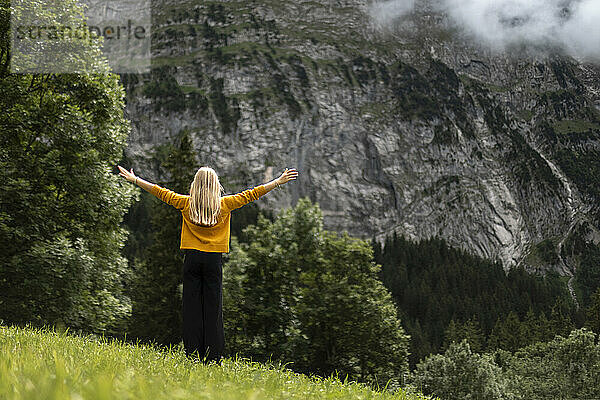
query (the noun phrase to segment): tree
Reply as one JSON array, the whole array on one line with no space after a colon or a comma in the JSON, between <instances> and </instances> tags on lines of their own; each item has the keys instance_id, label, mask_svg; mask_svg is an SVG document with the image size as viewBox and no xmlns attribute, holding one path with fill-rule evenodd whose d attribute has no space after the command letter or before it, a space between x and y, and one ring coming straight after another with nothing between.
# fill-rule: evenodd
<instances>
[{"instance_id":1,"label":"tree","mask_svg":"<svg viewBox=\"0 0 600 400\"><path fill-rule=\"evenodd\" d=\"M113 171L116 163L121 159L130 126L123 114L125 94L118 77L108 71L90 74L11 74L8 68L11 57L9 22L11 11L9 1L1 0L0 5L0 158L0 204L0 246L2 253L0 264L0 318L6 323L54 324L96 333L123 334L131 308L130 301L124 293L124 285L129 279L126 261L119 253L128 232L119 225L136 192ZM99 43L88 42L90 59L101 64ZM58 18L46 9L42 12L45 19ZM63 17L76 20L79 15L75 6L72 15Z\"/></svg>"},{"instance_id":2,"label":"tree","mask_svg":"<svg viewBox=\"0 0 600 400\"><path fill-rule=\"evenodd\" d=\"M407 330L411 336L411 354L409 361L411 367L428 354L446 349L450 341L444 342L445 330L450 323L451 318L464 323L468 318L476 317L483 333L488 336L493 329L496 321L504 323L511 310L518 316L524 317L528 309L532 308L534 313L550 315L551 309L557 298L570 299L567 289L557 274L550 273L543 277L530 275L522 268L513 269L507 276L500 263L473 256L462 250L449 247L443 239L432 238L415 243L395 235L385 237L385 245L379 257L382 265L381 280L390 291L400 311ZM515 346L530 343L522 341L524 333L507 329L503 341L516 335ZM563 314L568 315L570 305L565 303L567 307L563 307ZM471 343L472 349L478 351L478 344ZM502 328L499 323L497 330ZM420 328L416 330L417 322Z\"/></svg>"},{"instance_id":3,"label":"tree","mask_svg":"<svg viewBox=\"0 0 600 400\"><path fill-rule=\"evenodd\" d=\"M569 312L569 307L566 303L564 299L560 298L556 300L556 301L551 311L549 322L550 329L553 335L557 335L568 336L570 332L574 329L574 325L570 317Z\"/></svg>"},{"instance_id":4,"label":"tree","mask_svg":"<svg viewBox=\"0 0 600 400\"><path fill-rule=\"evenodd\" d=\"M549 342L540 342L521 348L512 355L503 354L503 367L512 378L509 383L509 391L517 393L519 398L538 400L553 398L582 399L588 399L600 397L600 345L595 343L596 335L586 328L571 331L568 337L558 335Z\"/></svg>"},{"instance_id":5,"label":"tree","mask_svg":"<svg viewBox=\"0 0 600 400\"><path fill-rule=\"evenodd\" d=\"M538 322L536 326L539 331L539 335L540 341L547 341L552 340L555 334L552 330L552 327L550 322L542 311L538 316Z\"/></svg>"},{"instance_id":6,"label":"tree","mask_svg":"<svg viewBox=\"0 0 600 400\"><path fill-rule=\"evenodd\" d=\"M586 311L587 318L586 322L586 326L593 331L598 334L600 334L600 287L598 287L595 292L591 295L590 300L590 305Z\"/></svg>"},{"instance_id":7,"label":"tree","mask_svg":"<svg viewBox=\"0 0 600 400\"><path fill-rule=\"evenodd\" d=\"M441 352L447 350L449 346L452 342L456 342L460 343L464 338L460 329L460 324L455 322L453 317L450 322L446 328L444 334L444 341L441 348Z\"/></svg>"},{"instance_id":8,"label":"tree","mask_svg":"<svg viewBox=\"0 0 600 400\"><path fill-rule=\"evenodd\" d=\"M500 367L494 363L491 355L473 353L466 339L463 339L460 343L452 342L444 354L431 355L417 365L411 376L411 386L425 394L435 396L445 400L479 399L483 400L494 399L503 399L510 398L507 394L507 382Z\"/></svg>"},{"instance_id":9,"label":"tree","mask_svg":"<svg viewBox=\"0 0 600 400\"><path fill-rule=\"evenodd\" d=\"M350 238L345 231L339 238L335 232L324 232L323 261L310 269L302 271L299 278L300 287L298 293L300 300L296 307L300 333L292 349L293 354L301 354L309 349L312 357L303 360L304 368L325 375L335 370L342 374L348 374L364 382L385 382L408 370L408 337L404 333L390 294L376 278L380 267L372 261L372 250L364 241Z\"/></svg>"},{"instance_id":10,"label":"tree","mask_svg":"<svg viewBox=\"0 0 600 400\"><path fill-rule=\"evenodd\" d=\"M245 301L248 295L247 290L253 290L244 284L245 277L245 269L250 263L248 256L241 248L237 236L231 236L230 252L223 255L223 313L225 336L225 350L229 355L240 354L244 354L248 355L249 351L253 346L252 339L248 327L249 319L253 318L246 312Z\"/></svg>"},{"instance_id":11,"label":"tree","mask_svg":"<svg viewBox=\"0 0 600 400\"><path fill-rule=\"evenodd\" d=\"M444 340L442 347L442 351L446 350L453 341L459 343L464 339L468 340L471 350L474 352L479 352L483 351L485 340L484 336L479 325L479 323L476 317L474 317L461 324L457 322L456 324L453 318L445 331Z\"/></svg>"},{"instance_id":12,"label":"tree","mask_svg":"<svg viewBox=\"0 0 600 400\"><path fill-rule=\"evenodd\" d=\"M520 331L520 337L526 342L521 345L526 345L537 342L542 340L541 329L544 329L539 324L539 319L535 315L532 308L529 308L524 320L521 324Z\"/></svg>"},{"instance_id":13,"label":"tree","mask_svg":"<svg viewBox=\"0 0 600 400\"><path fill-rule=\"evenodd\" d=\"M227 328L228 342L240 347L231 350L256 359L265 360L271 357L287 362L297 371L327 376L335 372L339 375L364 382L384 384L391 379L393 386L408 367L408 337L404 332L390 295L377 278L380 266L373 262L373 250L367 242L349 237L345 231L341 236L322 230L322 215L318 205L314 205L307 199L300 199L295 208L282 211L273 223L260 215L256 226L249 226L243 231L252 241L232 251L224 271L224 284L230 290L224 291L224 313L241 319Z\"/></svg>"},{"instance_id":14,"label":"tree","mask_svg":"<svg viewBox=\"0 0 600 400\"><path fill-rule=\"evenodd\" d=\"M588 243L584 242L581 254L581 261L576 272L576 283L581 292L581 297L580 301L583 306L587 306L590 301L590 297L600 285L600 246L596 245L592 242Z\"/></svg>"},{"instance_id":15,"label":"tree","mask_svg":"<svg viewBox=\"0 0 600 400\"><path fill-rule=\"evenodd\" d=\"M493 350L500 348L506 350L514 351L523 345L524 340L521 336L522 331L521 327L521 323L516 312L511 311L503 321L499 318L490 335L488 342L489 348Z\"/></svg>"}]
</instances>

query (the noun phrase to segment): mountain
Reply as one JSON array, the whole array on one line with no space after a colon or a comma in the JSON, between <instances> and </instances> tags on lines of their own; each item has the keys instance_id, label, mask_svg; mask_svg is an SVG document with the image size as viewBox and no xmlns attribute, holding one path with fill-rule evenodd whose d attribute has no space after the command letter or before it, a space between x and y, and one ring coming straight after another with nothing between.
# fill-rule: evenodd
<instances>
[{"instance_id":1,"label":"mountain","mask_svg":"<svg viewBox=\"0 0 600 400\"><path fill-rule=\"evenodd\" d=\"M228 1L153 0L152 72L145 75L122 75L127 92L127 114L133 126L126 152L139 174L152 180L160 176L146 156L154 146L177 139L182 132L191 133L200 164L215 167L228 194L268 181L287 167L296 167L300 173L296 182L262 198L260 207L283 209L306 195L323 209L325 230L348 231L352 236L381 239L394 231L413 239L440 236L455 246L487 258L501 260L505 269L522 264L531 272L558 271L561 275L573 276L581 260L581 244L600 245L600 66L561 54L558 49L518 46L500 54L466 39L460 32L443 26L444 15L420 7L391 24L380 26L369 13L371 2L360 0L278 2L271 0Z\"/></svg>"}]
</instances>

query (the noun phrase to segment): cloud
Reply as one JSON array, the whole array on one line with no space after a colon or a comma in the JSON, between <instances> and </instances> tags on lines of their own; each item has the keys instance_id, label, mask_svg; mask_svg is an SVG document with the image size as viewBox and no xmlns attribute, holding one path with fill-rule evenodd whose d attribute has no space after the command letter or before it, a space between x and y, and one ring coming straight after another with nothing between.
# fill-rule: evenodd
<instances>
[{"instance_id":1,"label":"cloud","mask_svg":"<svg viewBox=\"0 0 600 400\"><path fill-rule=\"evenodd\" d=\"M382 25L389 25L394 20L411 12L414 8L415 4L415 0L389 0L385 1L371 3L369 9L369 13L376 22Z\"/></svg>"},{"instance_id":2,"label":"cloud","mask_svg":"<svg viewBox=\"0 0 600 400\"><path fill-rule=\"evenodd\" d=\"M586 0L577 3L574 8L573 15L571 19L566 23L561 31L561 39L564 48L574 55L580 55L600 60L600 2L596 0Z\"/></svg>"},{"instance_id":3,"label":"cloud","mask_svg":"<svg viewBox=\"0 0 600 400\"><path fill-rule=\"evenodd\" d=\"M600 0L420 0L431 4L435 10L448 16L448 21L470 36L474 40L496 50L505 50L509 45L520 44L537 47L560 47L575 57L584 58L600 59ZM380 23L391 23L395 17L410 13L415 6L415 1L406 1L396 0L382 3L374 3L371 7L384 13L385 17L380 19Z\"/></svg>"}]
</instances>

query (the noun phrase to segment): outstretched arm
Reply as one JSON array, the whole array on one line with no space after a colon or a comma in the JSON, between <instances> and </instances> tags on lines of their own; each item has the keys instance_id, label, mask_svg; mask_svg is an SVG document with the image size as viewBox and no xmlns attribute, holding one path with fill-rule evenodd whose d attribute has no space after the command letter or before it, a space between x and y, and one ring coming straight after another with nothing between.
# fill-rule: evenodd
<instances>
[{"instance_id":1,"label":"outstretched arm","mask_svg":"<svg viewBox=\"0 0 600 400\"><path fill-rule=\"evenodd\" d=\"M134 183L150 193L162 201L174 207L179 210L181 210L185 208L189 196L178 194L171 190L160 187L160 186L144 180L138 177L133 173L133 169L129 172L120 166L118 166L120 170L120 175L124 177L127 180Z\"/></svg>"},{"instance_id":2,"label":"outstretched arm","mask_svg":"<svg viewBox=\"0 0 600 400\"><path fill-rule=\"evenodd\" d=\"M134 183L138 186L149 192L151 192L151 188L152 188L154 184L144 180L143 179L136 176L133 171L133 167L130 171L125 170L123 167L119 166L118 167L120 171L120 175L130 182Z\"/></svg>"},{"instance_id":3,"label":"outstretched arm","mask_svg":"<svg viewBox=\"0 0 600 400\"><path fill-rule=\"evenodd\" d=\"M284 172L281 175L281 176L265 184L264 185L268 192L276 187L277 187L286 183L291 180L295 180L298 175L298 173L296 169L292 168L293 169L288 169L286 168Z\"/></svg>"},{"instance_id":4,"label":"outstretched arm","mask_svg":"<svg viewBox=\"0 0 600 400\"><path fill-rule=\"evenodd\" d=\"M274 188L286 183L291 180L296 179L298 173L296 169L287 169L281 174L281 176L265 184L261 185L255 187L236 194L224 197L225 203L229 210L235 210L251 202L256 200L261 196L272 190Z\"/></svg>"}]
</instances>

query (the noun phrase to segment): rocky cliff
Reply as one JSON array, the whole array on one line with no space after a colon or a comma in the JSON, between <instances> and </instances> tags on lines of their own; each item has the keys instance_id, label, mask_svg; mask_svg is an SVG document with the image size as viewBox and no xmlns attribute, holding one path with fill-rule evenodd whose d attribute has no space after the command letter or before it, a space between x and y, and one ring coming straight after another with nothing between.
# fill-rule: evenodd
<instances>
[{"instance_id":1,"label":"rocky cliff","mask_svg":"<svg viewBox=\"0 0 600 400\"><path fill-rule=\"evenodd\" d=\"M502 262L506 270L520 263L532 271L558 270L562 275L573 275L579 259L574 242L600 243L600 201L600 68L547 49L518 48L500 55L461 38L461 34L438 25L443 16L426 9L416 10L398 26L379 26L369 14L370 3L364 0L292 1L261 0L245 1L154 1L153 10L152 74L122 76L128 92L127 112L133 127L127 151L136 171L155 180L159 175L143 156L156 145L175 140L184 131L191 135L198 153L198 165L210 165L218 171L228 194L265 182L288 166L298 168L299 180L261 199L261 206L272 208L288 207L305 195L321 205L326 229L348 232L355 237L380 239L394 231L412 238L443 237L453 245Z\"/></svg>"}]
</instances>

